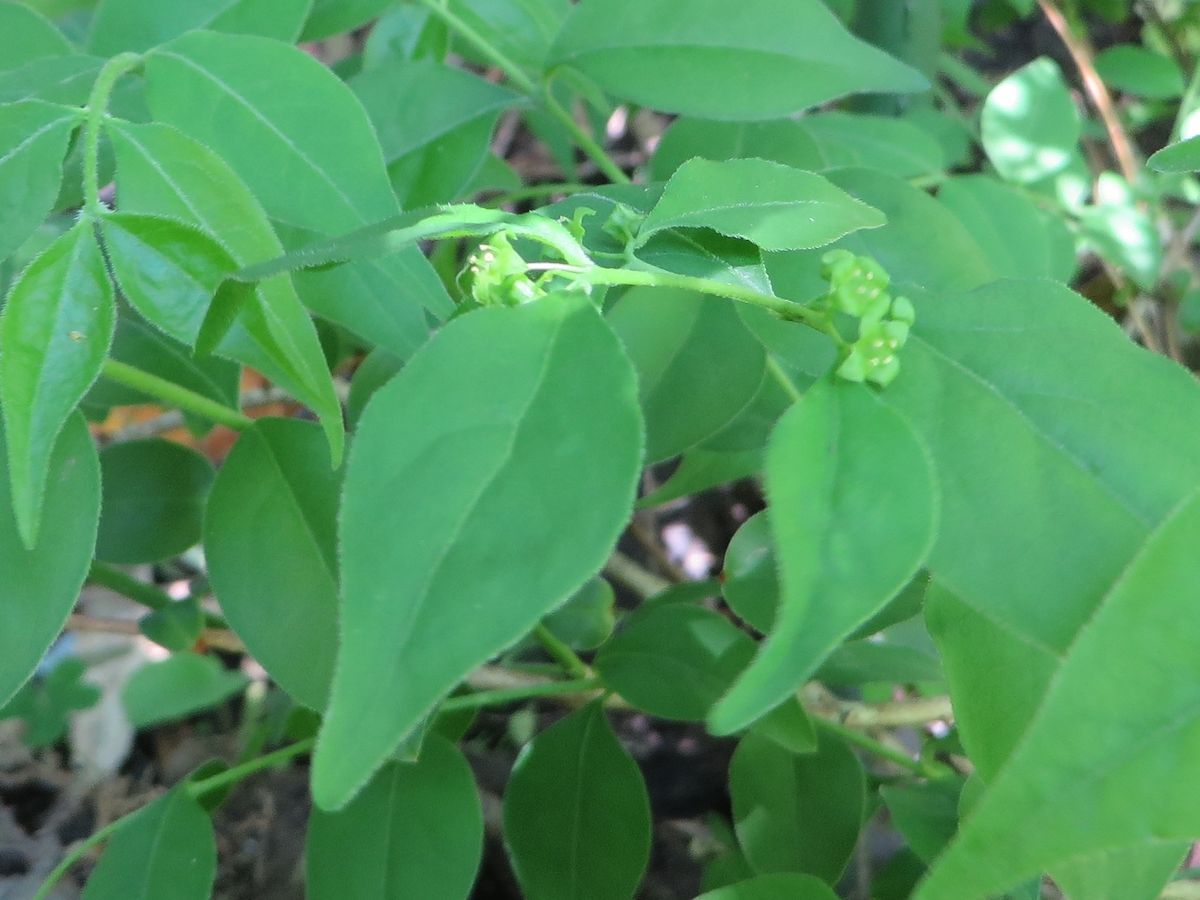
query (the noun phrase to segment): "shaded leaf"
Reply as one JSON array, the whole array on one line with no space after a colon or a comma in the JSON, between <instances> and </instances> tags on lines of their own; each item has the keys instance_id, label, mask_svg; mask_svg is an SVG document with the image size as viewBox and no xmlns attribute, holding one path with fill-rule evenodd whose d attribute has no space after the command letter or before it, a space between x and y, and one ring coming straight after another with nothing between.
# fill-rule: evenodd
<instances>
[{"instance_id":1,"label":"shaded leaf","mask_svg":"<svg viewBox=\"0 0 1200 900\"><path fill-rule=\"evenodd\" d=\"M1043 57L1028 64L1002 81L988 94L981 112L981 141L990 160L1004 179L1023 183L1037 182L1062 170L1070 163L1081 133L1081 120L1058 66L1053 60Z\"/></svg>"},{"instance_id":2,"label":"shaded leaf","mask_svg":"<svg viewBox=\"0 0 1200 900\"><path fill-rule=\"evenodd\" d=\"M598 576L589 580L561 607L543 620L543 624L557 637L575 650L591 650L600 646L611 636L615 623L615 593L609 582Z\"/></svg>"},{"instance_id":3,"label":"shaded leaf","mask_svg":"<svg viewBox=\"0 0 1200 900\"><path fill-rule=\"evenodd\" d=\"M1184 89L1184 79L1177 63L1165 55L1135 44L1120 44L1106 48L1096 56L1094 62L1097 72L1109 87L1144 97L1166 99L1180 96Z\"/></svg>"},{"instance_id":4,"label":"shaded leaf","mask_svg":"<svg viewBox=\"0 0 1200 900\"><path fill-rule=\"evenodd\" d=\"M936 139L925 129L899 118L838 112L824 112L803 118L799 124L813 140L828 167L860 166L877 170L901 178L935 174L944 170L946 163L942 150Z\"/></svg>"},{"instance_id":5,"label":"shaded leaf","mask_svg":"<svg viewBox=\"0 0 1200 900\"><path fill-rule=\"evenodd\" d=\"M74 50L67 38L47 19L24 4L11 2L0 2L0 33L5 34L5 52L0 60L0 70L13 70L18 69L33 61L72 54Z\"/></svg>"},{"instance_id":6,"label":"shaded leaf","mask_svg":"<svg viewBox=\"0 0 1200 900\"><path fill-rule=\"evenodd\" d=\"M192 0L188 3L162 3L157 0L101 0L93 17L87 48L99 56L112 56L124 51L145 51L195 29L254 34L289 42L297 38L312 0Z\"/></svg>"},{"instance_id":7,"label":"shaded leaf","mask_svg":"<svg viewBox=\"0 0 1200 900\"><path fill-rule=\"evenodd\" d=\"M25 721L26 729L20 740L31 748L48 747L58 742L67 731L69 713L92 707L100 698L99 688L81 681L86 672L86 665L77 658L69 658L60 662L46 675L25 684L6 706L0 707L0 719L19 718Z\"/></svg>"},{"instance_id":8,"label":"shaded leaf","mask_svg":"<svg viewBox=\"0 0 1200 900\"><path fill-rule=\"evenodd\" d=\"M761 876L702 894L697 900L836 900L837 895L832 892L828 885L815 877L792 873L775 873Z\"/></svg>"},{"instance_id":9,"label":"shaded leaf","mask_svg":"<svg viewBox=\"0 0 1200 900\"><path fill-rule=\"evenodd\" d=\"M79 121L79 112L48 103L32 100L0 106L0 260L7 258L32 234L50 212L58 195L62 176L63 160L69 139Z\"/></svg>"},{"instance_id":10,"label":"shaded leaf","mask_svg":"<svg viewBox=\"0 0 1200 900\"><path fill-rule=\"evenodd\" d=\"M139 729L163 722L182 718L221 703L243 689L248 680L243 674L227 670L216 658L188 652L174 654L165 660L147 665L139 669L130 677L122 692L122 701L133 725Z\"/></svg>"}]
</instances>

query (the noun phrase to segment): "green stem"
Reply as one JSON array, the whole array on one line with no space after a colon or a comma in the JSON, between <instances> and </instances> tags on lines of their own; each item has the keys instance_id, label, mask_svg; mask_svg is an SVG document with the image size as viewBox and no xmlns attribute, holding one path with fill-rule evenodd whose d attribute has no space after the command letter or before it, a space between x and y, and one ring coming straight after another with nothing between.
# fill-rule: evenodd
<instances>
[{"instance_id":1,"label":"green stem","mask_svg":"<svg viewBox=\"0 0 1200 900\"><path fill-rule=\"evenodd\" d=\"M533 631L533 635L546 651L562 668L569 675L576 678L585 680L592 677L591 670L569 646L550 631L543 623L539 623Z\"/></svg>"},{"instance_id":2,"label":"green stem","mask_svg":"<svg viewBox=\"0 0 1200 900\"><path fill-rule=\"evenodd\" d=\"M917 775L928 777L946 777L954 774L950 768L939 762L916 759L901 751L874 739L861 731L850 728L829 719L814 714L811 719L817 727L867 751L891 762Z\"/></svg>"},{"instance_id":3,"label":"green stem","mask_svg":"<svg viewBox=\"0 0 1200 900\"><path fill-rule=\"evenodd\" d=\"M202 417L235 430L244 430L253 424L253 420L238 411L165 379L110 358L105 360L101 375L109 380L160 400L169 405Z\"/></svg>"},{"instance_id":4,"label":"green stem","mask_svg":"<svg viewBox=\"0 0 1200 900\"><path fill-rule=\"evenodd\" d=\"M772 352L768 353L766 366L771 375L794 402L800 402L803 398L803 394Z\"/></svg>"},{"instance_id":5,"label":"green stem","mask_svg":"<svg viewBox=\"0 0 1200 900\"><path fill-rule=\"evenodd\" d=\"M111 95L119 78L142 63L141 54L131 53L122 53L108 60L98 74L88 99L83 130L84 157L83 164L83 179L84 209L86 215L95 218L103 215L105 210L99 200L99 139Z\"/></svg>"},{"instance_id":6,"label":"green stem","mask_svg":"<svg viewBox=\"0 0 1200 900\"><path fill-rule=\"evenodd\" d=\"M556 100L553 94L552 79L548 79L542 96L547 109L558 119L579 147L613 183L628 184L633 181L608 154L606 150L576 121L574 116Z\"/></svg>"},{"instance_id":7,"label":"green stem","mask_svg":"<svg viewBox=\"0 0 1200 900\"><path fill-rule=\"evenodd\" d=\"M438 710L445 712L468 709L474 709L551 696L584 693L600 689L602 685L601 679L592 677L565 681L548 682L519 687L486 691L449 698L442 703Z\"/></svg>"},{"instance_id":8,"label":"green stem","mask_svg":"<svg viewBox=\"0 0 1200 900\"><path fill-rule=\"evenodd\" d=\"M536 93L537 87L534 81L510 58L462 19L449 9L444 0L419 0L419 2L474 48L492 64L503 71L510 80L522 91L531 95Z\"/></svg>"},{"instance_id":9,"label":"green stem","mask_svg":"<svg viewBox=\"0 0 1200 900\"><path fill-rule=\"evenodd\" d=\"M189 783L184 788L191 797L196 798L236 782L255 772L288 760L311 749L315 743L315 738L309 738L207 778ZM55 886L80 859L92 848L112 837L126 825L141 811L142 807L112 822L98 830L72 849L44 880L33 900L46 900Z\"/></svg>"},{"instance_id":10,"label":"green stem","mask_svg":"<svg viewBox=\"0 0 1200 900\"><path fill-rule=\"evenodd\" d=\"M520 189L502 193L483 201L481 205L489 207L496 207L539 199L560 194L574 194L595 189L596 185L581 183L565 182L567 183L546 183L527 186Z\"/></svg>"},{"instance_id":11,"label":"green stem","mask_svg":"<svg viewBox=\"0 0 1200 900\"><path fill-rule=\"evenodd\" d=\"M160 610L175 602L171 597L157 587L137 579L118 568L96 560L92 564L87 577L88 582L111 590L152 610ZM204 612L206 627L225 629L229 627L224 618L213 613Z\"/></svg>"}]
</instances>

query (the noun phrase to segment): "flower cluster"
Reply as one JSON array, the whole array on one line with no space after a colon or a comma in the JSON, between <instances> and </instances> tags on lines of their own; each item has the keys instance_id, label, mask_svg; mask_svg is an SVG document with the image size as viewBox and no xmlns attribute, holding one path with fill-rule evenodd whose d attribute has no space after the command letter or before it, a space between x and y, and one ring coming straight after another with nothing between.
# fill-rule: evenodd
<instances>
[{"instance_id":1,"label":"flower cluster","mask_svg":"<svg viewBox=\"0 0 1200 900\"><path fill-rule=\"evenodd\" d=\"M472 275L471 294L480 305L516 306L538 298L546 292L526 275L528 263L513 247L504 233L497 233L490 238L490 242L480 245L478 251L469 257L467 270Z\"/></svg>"},{"instance_id":2,"label":"flower cluster","mask_svg":"<svg viewBox=\"0 0 1200 900\"><path fill-rule=\"evenodd\" d=\"M843 359L836 372L841 378L856 382L868 381L883 386L894 380L900 369L898 352L905 343L915 318L915 311L911 302L906 297L893 297L888 290L890 283L889 275L873 258L857 256L847 250L833 250L822 258L822 276L831 284L827 300L831 309L859 319L857 339L846 346Z\"/></svg>"}]
</instances>

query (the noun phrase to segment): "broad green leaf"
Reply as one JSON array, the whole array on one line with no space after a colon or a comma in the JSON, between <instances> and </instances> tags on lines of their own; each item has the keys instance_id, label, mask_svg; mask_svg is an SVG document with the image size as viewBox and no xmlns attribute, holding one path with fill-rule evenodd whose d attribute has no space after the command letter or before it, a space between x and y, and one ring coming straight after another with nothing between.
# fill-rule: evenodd
<instances>
[{"instance_id":1,"label":"broad green leaf","mask_svg":"<svg viewBox=\"0 0 1200 900\"><path fill-rule=\"evenodd\" d=\"M649 803L641 772L616 738L600 703L594 702L548 728L528 745L517 761L504 798L504 840L526 900L626 900L634 895L647 865L651 840Z\"/></svg>"},{"instance_id":2,"label":"broad green leaf","mask_svg":"<svg viewBox=\"0 0 1200 900\"><path fill-rule=\"evenodd\" d=\"M681 165L667 184L660 199L641 226L637 240L639 247L660 230L683 228L707 228L727 236L745 239L768 251L808 249L826 245L856 230L881 226L887 221L882 214L844 192L821 176L762 159L712 161L696 158Z\"/></svg>"},{"instance_id":3,"label":"broad green leaf","mask_svg":"<svg viewBox=\"0 0 1200 900\"><path fill-rule=\"evenodd\" d=\"M188 716L223 702L244 688L248 680L243 674L227 670L215 657L185 652L174 654L165 660L147 665L137 670L130 678L122 691L122 702L134 726L139 729Z\"/></svg>"},{"instance_id":4,"label":"broad green leaf","mask_svg":"<svg viewBox=\"0 0 1200 900\"><path fill-rule=\"evenodd\" d=\"M447 5L453 14L535 80L542 74L548 52L571 8L570 0L448 0ZM459 41L455 47L457 52L482 64L490 64L489 60L479 58L477 50L466 41Z\"/></svg>"},{"instance_id":5,"label":"broad green leaf","mask_svg":"<svg viewBox=\"0 0 1200 900\"><path fill-rule=\"evenodd\" d=\"M989 159L1003 178L1020 183L1036 182L1061 171L1070 163L1081 134L1080 116L1058 66L1052 59L1041 57L1018 70L999 83L987 96L981 112L981 140Z\"/></svg>"},{"instance_id":6,"label":"broad green leaf","mask_svg":"<svg viewBox=\"0 0 1200 900\"><path fill-rule=\"evenodd\" d=\"M71 657L61 661L46 675L38 677L24 685L7 705L0 706L0 720L18 718L24 720L25 728L20 741L31 748L50 747L62 739L67 730L71 712L93 707L100 698L100 689L81 680L86 672L86 665L77 658Z\"/></svg>"},{"instance_id":7,"label":"broad green leaf","mask_svg":"<svg viewBox=\"0 0 1200 900\"><path fill-rule=\"evenodd\" d=\"M762 469L762 451L757 449L736 451L712 451L699 446L685 452L679 464L666 481L650 493L640 498L637 504L638 509L652 508L689 495L755 475Z\"/></svg>"},{"instance_id":8,"label":"broad green leaf","mask_svg":"<svg viewBox=\"0 0 1200 900\"><path fill-rule=\"evenodd\" d=\"M761 876L704 893L696 900L836 900L837 896L826 883L812 876L794 873L776 873Z\"/></svg>"},{"instance_id":9,"label":"broad green leaf","mask_svg":"<svg viewBox=\"0 0 1200 900\"><path fill-rule=\"evenodd\" d=\"M855 687L878 682L907 684L940 681L943 676L936 654L908 645L873 639L848 641L835 649L817 671L814 678L828 685Z\"/></svg>"},{"instance_id":10,"label":"broad green leaf","mask_svg":"<svg viewBox=\"0 0 1200 900\"><path fill-rule=\"evenodd\" d=\"M73 106L82 106L86 101L99 70L105 60L82 55L74 54L63 56L46 56L28 62L20 67L7 70L0 69L0 103L12 103L30 100L39 100Z\"/></svg>"},{"instance_id":11,"label":"broad green leaf","mask_svg":"<svg viewBox=\"0 0 1200 900\"><path fill-rule=\"evenodd\" d=\"M924 863L929 864L939 855L954 835L959 822L959 801L964 782L955 778L943 778L922 784L896 785L884 785L880 792L889 812L892 824L904 837L909 846Z\"/></svg>"},{"instance_id":12,"label":"broad green leaf","mask_svg":"<svg viewBox=\"0 0 1200 900\"><path fill-rule=\"evenodd\" d=\"M647 606L630 615L615 636L602 647L595 661L595 668L606 684L634 706L657 717L686 721L702 721L713 705L729 688L754 655L754 644L750 638L719 613L701 607L684 604Z\"/></svg>"},{"instance_id":13,"label":"broad green leaf","mask_svg":"<svg viewBox=\"0 0 1200 900\"><path fill-rule=\"evenodd\" d=\"M354 77L349 83L370 116L379 138L392 182L401 204L410 208L460 199L465 193L488 153L492 131L501 112L521 100L520 96L465 71L430 60L391 59Z\"/></svg>"},{"instance_id":14,"label":"broad green leaf","mask_svg":"<svg viewBox=\"0 0 1200 900\"><path fill-rule=\"evenodd\" d=\"M1187 629L1176 627L1200 599L1200 570L1191 549L1200 537L1200 497L1194 493L1141 542L1059 664L1030 727L971 812L948 851L941 856L917 895L922 898L982 898L1054 865L1144 842L1189 841L1200 828L1193 751L1200 741L1196 682L1200 673Z\"/></svg>"},{"instance_id":15,"label":"broad green leaf","mask_svg":"<svg viewBox=\"0 0 1200 900\"><path fill-rule=\"evenodd\" d=\"M864 387L840 381L819 381L777 425L766 455L766 487L771 509L770 524L777 553L782 589L772 631L752 665L713 709L708 722L714 733L730 735L789 697L841 641L876 614L906 585L921 566L933 544L938 493L929 456L909 424Z\"/></svg>"},{"instance_id":16,"label":"broad green leaf","mask_svg":"<svg viewBox=\"0 0 1200 900\"><path fill-rule=\"evenodd\" d=\"M7 258L36 230L52 209L59 192L64 157L69 139L79 121L78 111L39 101L28 101L9 105L0 105L0 260Z\"/></svg>"},{"instance_id":17,"label":"broad green leaf","mask_svg":"<svg viewBox=\"0 0 1200 900\"><path fill-rule=\"evenodd\" d=\"M1129 93L1152 99L1167 99L1180 96L1184 89L1184 79L1177 63L1165 55L1135 44L1121 44L1107 48L1098 54L1094 61L1097 72L1108 86Z\"/></svg>"},{"instance_id":18,"label":"broad green leaf","mask_svg":"<svg viewBox=\"0 0 1200 900\"><path fill-rule=\"evenodd\" d=\"M18 69L33 61L72 54L74 50L67 38L47 19L24 4L11 2L0 2L0 33L4 33L5 51L0 61L0 69L5 71Z\"/></svg>"},{"instance_id":19,"label":"broad green leaf","mask_svg":"<svg viewBox=\"0 0 1200 900\"><path fill-rule=\"evenodd\" d=\"M391 4L391 0L313 0L310 13L301 36L302 41L317 41L358 27L366 23L383 11Z\"/></svg>"},{"instance_id":20,"label":"broad green leaf","mask_svg":"<svg viewBox=\"0 0 1200 900\"><path fill-rule=\"evenodd\" d=\"M615 593L609 582L598 576L589 580L561 607L543 620L543 624L557 637L575 650L594 650L611 637L615 623Z\"/></svg>"},{"instance_id":21,"label":"broad green leaf","mask_svg":"<svg viewBox=\"0 0 1200 900\"><path fill-rule=\"evenodd\" d=\"M339 900L350 897L366 900L464 900L470 894L481 860L483 845L483 816L472 770L457 748L440 736L431 735L425 739L418 762L409 764L394 762L387 764L350 804L336 814L315 809L310 819L306 850L307 896L312 900Z\"/></svg>"},{"instance_id":22,"label":"broad green leaf","mask_svg":"<svg viewBox=\"0 0 1200 900\"><path fill-rule=\"evenodd\" d=\"M122 211L176 218L194 224L219 239L230 255L242 265L277 256L283 250L264 213L247 187L218 156L198 143L166 125L111 124L108 131L117 159L117 180ZM340 458L343 441L341 412L314 328L286 277L260 283L252 299L243 306L234 325L217 347L217 353L256 368L313 409L321 419L335 460Z\"/></svg>"},{"instance_id":23,"label":"broad green leaf","mask_svg":"<svg viewBox=\"0 0 1200 900\"><path fill-rule=\"evenodd\" d=\"M318 428L298 420L264 419L242 434L221 469L208 502L204 539L211 581L225 617L263 667L297 702L323 711L333 673L337 628L338 566L336 543L336 517L343 472L332 468Z\"/></svg>"},{"instance_id":24,"label":"broad green leaf","mask_svg":"<svg viewBox=\"0 0 1200 900\"><path fill-rule=\"evenodd\" d=\"M922 128L896 117L832 112L826 112L803 118L799 124L814 142L828 167L859 166L874 169L902 178L935 174L944 170L946 163L942 150L936 139Z\"/></svg>"},{"instance_id":25,"label":"broad green leaf","mask_svg":"<svg viewBox=\"0 0 1200 900\"><path fill-rule=\"evenodd\" d=\"M348 426L352 431L356 429L360 417L371 397L403 368L405 360L385 348L380 347L369 353L355 371L346 405L346 415Z\"/></svg>"},{"instance_id":26,"label":"broad green leaf","mask_svg":"<svg viewBox=\"0 0 1200 900\"><path fill-rule=\"evenodd\" d=\"M780 4L774 0L745 0L733 16L725 0L660 0L651 4L635 0L586 0L573 8L548 58L549 65L570 65L618 98L672 113L724 120L757 120L781 118L848 94L862 92L917 92L929 86L921 74L852 36L821 3Z\"/></svg>"},{"instance_id":27,"label":"broad green leaf","mask_svg":"<svg viewBox=\"0 0 1200 900\"><path fill-rule=\"evenodd\" d=\"M192 30L203 29L226 32L254 34L289 42L297 38L313 0L192 0L186 3L173 3L156 0L101 0L93 17L87 50L100 56L112 56L124 51L146 51Z\"/></svg>"},{"instance_id":28,"label":"broad green leaf","mask_svg":"<svg viewBox=\"0 0 1200 900\"><path fill-rule=\"evenodd\" d=\"M0 391L8 448L8 463L13 505L24 544L31 548L37 541L50 458L59 432L98 375L113 335L116 314L112 288L90 223L79 222L31 263L10 290L0 321Z\"/></svg>"},{"instance_id":29,"label":"broad green leaf","mask_svg":"<svg viewBox=\"0 0 1200 900\"><path fill-rule=\"evenodd\" d=\"M340 521L342 576L341 644L331 700L314 762L313 795L322 809L341 807L391 751L470 670L522 636L602 567L630 511L643 451L634 373L616 338L587 299L573 294L553 294L517 309L485 308L452 321L412 358L401 373L375 395L362 418L347 475ZM588 478L579 478L579 463L589 458ZM528 559L539 560L531 578Z\"/></svg>"},{"instance_id":30,"label":"broad green leaf","mask_svg":"<svg viewBox=\"0 0 1200 900\"><path fill-rule=\"evenodd\" d=\"M765 634L772 629L779 600L779 578L771 543L771 531L766 511L751 516L735 533L726 551L723 569L722 592L727 604L743 620L757 630Z\"/></svg>"},{"instance_id":31,"label":"broad green leaf","mask_svg":"<svg viewBox=\"0 0 1200 900\"><path fill-rule=\"evenodd\" d=\"M967 175L950 178L940 186L937 199L953 213L972 235L996 273L1002 277L1044 277L1067 281L1075 268L1074 244L1069 235L1065 244L1055 238L1055 230L1047 214L1040 210L1025 193L986 175Z\"/></svg>"},{"instance_id":32,"label":"broad green leaf","mask_svg":"<svg viewBox=\"0 0 1200 900\"><path fill-rule=\"evenodd\" d=\"M1160 172L1171 173L1188 173L1200 170L1200 136L1196 136L1168 146L1156 152L1149 158L1148 163L1150 168Z\"/></svg>"},{"instance_id":33,"label":"broad green leaf","mask_svg":"<svg viewBox=\"0 0 1200 900\"><path fill-rule=\"evenodd\" d=\"M172 219L121 212L105 216L100 225L108 261L121 294L147 321L178 341L190 345L196 342L213 297L224 278L237 268L237 264L221 244L197 228Z\"/></svg>"},{"instance_id":34,"label":"broad green leaf","mask_svg":"<svg viewBox=\"0 0 1200 900\"><path fill-rule=\"evenodd\" d=\"M817 170L825 168L825 158L805 127L799 122L789 119L759 122L728 122L682 117L675 120L662 136L650 162L651 178L664 181L670 178L681 165L696 157L713 160L723 160L749 158L765 159L798 169Z\"/></svg>"},{"instance_id":35,"label":"broad green leaf","mask_svg":"<svg viewBox=\"0 0 1200 900\"><path fill-rule=\"evenodd\" d=\"M0 636L0 703L6 703L27 680L66 621L76 601L91 562L100 510L100 472L96 452L81 416L71 416L51 453L42 516L49 539L43 539L32 551L25 548L14 516L9 479L5 470L6 452L0 462L0 546ZM0 445L5 443L4 427L0 424Z\"/></svg>"},{"instance_id":36,"label":"broad green leaf","mask_svg":"<svg viewBox=\"0 0 1200 900\"><path fill-rule=\"evenodd\" d=\"M362 57L362 69L366 71L380 65L387 65L391 60L444 59L448 48L449 36L446 24L427 7L405 4L391 7L373 24L363 46Z\"/></svg>"},{"instance_id":37,"label":"broad green leaf","mask_svg":"<svg viewBox=\"0 0 1200 900\"><path fill-rule=\"evenodd\" d=\"M647 435L646 457L649 463L670 458L714 435L746 407L758 390L765 364L763 348L743 326L731 302L676 289L635 288L628 291L607 315L607 320L621 340L638 373L640 400L646 421Z\"/></svg>"},{"instance_id":38,"label":"broad green leaf","mask_svg":"<svg viewBox=\"0 0 1200 900\"><path fill-rule=\"evenodd\" d=\"M1163 257L1163 247L1156 224L1128 183L1115 172L1103 172L1097 180L1095 203L1078 212L1083 239L1103 258L1145 290L1151 290L1157 281Z\"/></svg>"},{"instance_id":39,"label":"broad green leaf","mask_svg":"<svg viewBox=\"0 0 1200 900\"><path fill-rule=\"evenodd\" d=\"M211 895L216 873L217 851L212 825L207 814L198 801L187 794L186 786L179 786L141 810L114 835L89 878L82 896L85 900L204 900Z\"/></svg>"},{"instance_id":40,"label":"broad green leaf","mask_svg":"<svg viewBox=\"0 0 1200 900\"><path fill-rule=\"evenodd\" d=\"M865 776L857 756L843 741L828 734L821 734L816 753L793 754L767 738L752 733L741 739L730 763L729 786L738 840L752 867L759 873L794 872L812 874L833 885L839 879L857 844L866 799Z\"/></svg>"},{"instance_id":41,"label":"broad green leaf","mask_svg":"<svg viewBox=\"0 0 1200 900\"><path fill-rule=\"evenodd\" d=\"M173 125L223 158L282 231L281 236L288 249L309 244L321 236L342 234L395 215L400 210L390 186L381 149L366 112L347 86L323 65L297 48L255 37L194 32L151 54L146 65L147 101L156 118ZM424 256L415 247L376 261L298 277L297 286L306 305L318 314L350 329L369 341L405 355L424 342L428 332L426 311L443 319L453 307ZM321 128L312 128L311 109L321 109ZM258 262L265 256L238 262Z\"/></svg>"},{"instance_id":42,"label":"broad green leaf","mask_svg":"<svg viewBox=\"0 0 1200 900\"><path fill-rule=\"evenodd\" d=\"M206 498L213 481L213 470L207 459L195 451L176 443L159 438L112 444L100 453L103 490L103 501L96 551L96 558L112 563L129 564L156 562L176 556L199 542Z\"/></svg>"}]
</instances>

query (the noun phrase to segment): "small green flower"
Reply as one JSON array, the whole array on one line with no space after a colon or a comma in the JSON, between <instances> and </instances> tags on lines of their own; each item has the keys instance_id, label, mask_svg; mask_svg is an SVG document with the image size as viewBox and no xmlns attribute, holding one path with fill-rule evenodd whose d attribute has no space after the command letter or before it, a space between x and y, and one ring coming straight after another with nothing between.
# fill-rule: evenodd
<instances>
[{"instance_id":1,"label":"small green flower","mask_svg":"<svg viewBox=\"0 0 1200 900\"><path fill-rule=\"evenodd\" d=\"M500 233L493 236L490 243L480 245L478 252L468 258L468 272L472 275L471 294L481 306L518 306L544 295L545 291L526 275L527 263L511 245L504 234Z\"/></svg>"},{"instance_id":2,"label":"small green flower","mask_svg":"<svg viewBox=\"0 0 1200 900\"><path fill-rule=\"evenodd\" d=\"M822 275L830 282L830 295L836 308L853 316L864 316L874 314L881 316L886 313L890 299L887 291L891 281L885 270L874 260L868 257L858 257L846 250L836 250L828 253L823 257Z\"/></svg>"}]
</instances>

